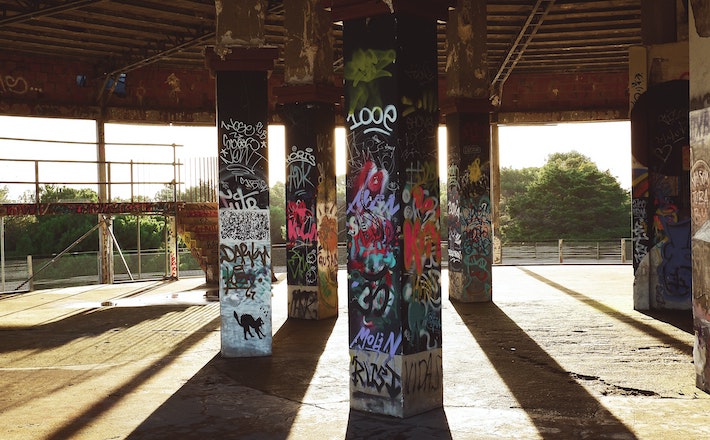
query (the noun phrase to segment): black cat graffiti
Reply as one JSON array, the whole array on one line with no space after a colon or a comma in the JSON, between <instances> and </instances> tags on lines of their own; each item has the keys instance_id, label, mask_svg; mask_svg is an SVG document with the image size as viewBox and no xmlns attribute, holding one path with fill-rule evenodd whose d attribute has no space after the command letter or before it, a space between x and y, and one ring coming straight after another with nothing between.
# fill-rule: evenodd
<instances>
[{"instance_id":1,"label":"black cat graffiti","mask_svg":"<svg viewBox=\"0 0 710 440\"><path fill-rule=\"evenodd\" d=\"M234 316L238 323L244 330L244 337L247 341L247 334L253 338L254 336L251 331L251 328L255 330L256 334L260 339L265 335L261 330L261 328L264 324L262 318L254 319L253 315L247 314L242 314L241 319L235 310L234 312Z\"/></svg>"}]
</instances>

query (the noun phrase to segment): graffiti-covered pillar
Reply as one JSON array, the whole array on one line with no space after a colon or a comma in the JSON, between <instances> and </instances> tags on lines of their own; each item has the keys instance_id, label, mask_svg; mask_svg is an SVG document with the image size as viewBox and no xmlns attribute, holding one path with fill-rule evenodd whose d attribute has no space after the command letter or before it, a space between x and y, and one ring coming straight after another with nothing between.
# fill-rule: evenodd
<instances>
[{"instance_id":1,"label":"graffiti-covered pillar","mask_svg":"<svg viewBox=\"0 0 710 440\"><path fill-rule=\"evenodd\" d=\"M217 10L217 46L213 49L207 47L206 60L216 78L219 178L218 186L221 332L221 354L226 357L245 357L270 355L272 343L271 288L271 247L269 225L269 190L267 144L268 99L267 72L272 66L277 53L276 49L260 47L258 43L263 41L263 25L266 1L220 1ZM257 46L237 46L246 43Z\"/></svg>"},{"instance_id":2,"label":"graffiti-covered pillar","mask_svg":"<svg viewBox=\"0 0 710 440\"><path fill-rule=\"evenodd\" d=\"M337 211L334 138L335 122L335 103L340 101L340 91L333 86L333 48L332 23L329 12L318 6L320 0L284 0L287 37L284 50L285 86L275 91L280 104L279 111L285 127L286 159L286 245L288 296L288 316L292 318L321 319L336 316L338 304L337 285Z\"/></svg>"},{"instance_id":3,"label":"graffiti-covered pillar","mask_svg":"<svg viewBox=\"0 0 710 440\"><path fill-rule=\"evenodd\" d=\"M449 255L449 299L466 302L484 302L492 300L492 269L494 249L492 216L491 177L491 133L486 41L486 1L461 0L450 13L447 29L447 97L446 116L448 155L447 195L448 199Z\"/></svg>"},{"instance_id":4,"label":"graffiti-covered pillar","mask_svg":"<svg viewBox=\"0 0 710 440\"><path fill-rule=\"evenodd\" d=\"M694 321L694 362L697 387L710 393L710 161L710 82L706 80L710 75L710 59L703 55L710 51L710 0L692 0L689 26L690 62L690 127L691 167L690 188L692 235L692 305Z\"/></svg>"},{"instance_id":5,"label":"graffiti-covered pillar","mask_svg":"<svg viewBox=\"0 0 710 440\"><path fill-rule=\"evenodd\" d=\"M347 13L343 20L346 128L348 152L346 194L350 370L350 406L354 409L405 418L443 405L441 316L441 268L439 182L436 134L438 125L436 34L437 1L424 3L404 2L406 10L392 10L384 3L368 3L357 11L333 8L334 20L337 12Z\"/></svg>"},{"instance_id":6,"label":"graffiti-covered pillar","mask_svg":"<svg viewBox=\"0 0 710 440\"><path fill-rule=\"evenodd\" d=\"M323 319L337 315L338 300L337 289L337 207L335 181L334 137L335 121L333 104L313 101L305 103L300 102L283 105L280 112L285 125L286 157L286 244L288 295L288 315L293 318L310 319Z\"/></svg>"}]
</instances>

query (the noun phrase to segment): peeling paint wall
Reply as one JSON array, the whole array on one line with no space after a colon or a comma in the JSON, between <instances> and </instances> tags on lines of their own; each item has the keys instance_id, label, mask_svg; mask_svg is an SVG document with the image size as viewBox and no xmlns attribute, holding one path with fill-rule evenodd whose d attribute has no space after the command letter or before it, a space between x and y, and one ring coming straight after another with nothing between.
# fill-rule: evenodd
<instances>
[{"instance_id":1,"label":"peeling paint wall","mask_svg":"<svg viewBox=\"0 0 710 440\"><path fill-rule=\"evenodd\" d=\"M229 52L229 47L237 46L260 47L265 45L265 35L264 31L266 11L268 4L267 0L215 0L216 12L216 42L215 53L222 56Z\"/></svg>"},{"instance_id":2,"label":"peeling paint wall","mask_svg":"<svg viewBox=\"0 0 710 440\"><path fill-rule=\"evenodd\" d=\"M318 0L284 0L285 12L285 25L287 33L287 38L284 47L285 71L284 78L287 84L333 84L333 47L335 42L332 31L332 23L329 12L324 9Z\"/></svg>"},{"instance_id":3,"label":"peeling paint wall","mask_svg":"<svg viewBox=\"0 0 710 440\"><path fill-rule=\"evenodd\" d=\"M488 99L489 94L489 85L487 55L486 1L469 1L460 1L457 8L450 11L447 26L447 60L446 65L447 87L447 96Z\"/></svg>"}]
</instances>

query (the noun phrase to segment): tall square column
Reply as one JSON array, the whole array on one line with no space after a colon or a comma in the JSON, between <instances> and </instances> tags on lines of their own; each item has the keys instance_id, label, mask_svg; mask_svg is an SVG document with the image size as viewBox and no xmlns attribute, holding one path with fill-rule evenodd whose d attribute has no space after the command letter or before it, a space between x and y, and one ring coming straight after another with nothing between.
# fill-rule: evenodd
<instances>
[{"instance_id":1,"label":"tall square column","mask_svg":"<svg viewBox=\"0 0 710 440\"><path fill-rule=\"evenodd\" d=\"M449 243L449 299L467 302L486 302L492 299L493 230L492 219L491 184L491 130L489 114L484 110L476 109L475 105L459 105L456 111L447 114L448 175L447 180Z\"/></svg>"},{"instance_id":2,"label":"tall square column","mask_svg":"<svg viewBox=\"0 0 710 440\"><path fill-rule=\"evenodd\" d=\"M283 105L281 111L285 126L286 154L286 247L288 294L288 315L293 318L308 319L321 319L336 316L338 311L337 276L338 265L337 244L337 206L335 180L334 136L335 118L333 105L319 102L300 102Z\"/></svg>"},{"instance_id":3,"label":"tall square column","mask_svg":"<svg viewBox=\"0 0 710 440\"><path fill-rule=\"evenodd\" d=\"M281 118L285 126L286 156L286 245L289 318L322 319L336 316L338 309L337 281L338 261L337 243L338 239L334 136L335 124L335 103L341 102L341 89L333 86L333 38L331 17L319 0L284 0L286 37L284 48L284 69L285 85L274 91L278 98Z\"/></svg>"},{"instance_id":4,"label":"tall square column","mask_svg":"<svg viewBox=\"0 0 710 440\"><path fill-rule=\"evenodd\" d=\"M447 95L446 114L448 158L447 182L449 242L449 299L467 302L484 302L492 300L492 269L494 249L493 210L498 208L494 204L495 198L491 197L491 182L492 172L498 175L498 170L492 168L490 113L492 109L489 99L490 87L487 58L486 1L476 0L458 0L456 8L450 11L447 26Z\"/></svg>"},{"instance_id":5,"label":"tall square column","mask_svg":"<svg viewBox=\"0 0 710 440\"><path fill-rule=\"evenodd\" d=\"M268 108L267 69L272 66L276 53L276 49L244 48L234 47L220 59L208 47L207 62L216 77L219 178L218 186L221 332L221 354L226 357L245 357L270 355L272 347L271 283L271 249L269 219L269 192L267 138Z\"/></svg>"},{"instance_id":6,"label":"tall square column","mask_svg":"<svg viewBox=\"0 0 710 440\"><path fill-rule=\"evenodd\" d=\"M379 15L347 19L344 23L345 101L348 156L346 190L350 359L350 405L354 409L401 417L406 417L443 406L441 314L441 267L439 185L437 145L438 112L436 48L436 23L433 13L424 19L407 12L388 11Z\"/></svg>"}]
</instances>

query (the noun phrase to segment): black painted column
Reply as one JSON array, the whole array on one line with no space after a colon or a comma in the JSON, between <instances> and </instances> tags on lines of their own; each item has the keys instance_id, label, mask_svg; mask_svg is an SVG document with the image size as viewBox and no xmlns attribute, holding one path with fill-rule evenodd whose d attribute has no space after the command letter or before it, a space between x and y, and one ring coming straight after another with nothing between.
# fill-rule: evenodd
<instances>
[{"instance_id":1,"label":"black painted column","mask_svg":"<svg viewBox=\"0 0 710 440\"><path fill-rule=\"evenodd\" d=\"M305 319L323 319L337 315L338 302L337 285L338 258L337 253L337 207L335 181L334 134L335 118L333 105L323 102L300 103L284 104L280 112L285 125L286 155L286 200L288 307L289 317Z\"/></svg>"},{"instance_id":2,"label":"black painted column","mask_svg":"<svg viewBox=\"0 0 710 440\"><path fill-rule=\"evenodd\" d=\"M321 319L336 316L338 311L337 278L338 265L337 244L337 210L334 135L335 125L335 103L340 101L340 90L333 87L333 50L332 23L329 12L319 5L320 0L284 0L287 41L284 47L284 75L286 84L275 91L279 101L279 112L285 127L286 157L286 221L288 301L288 317L304 319Z\"/></svg>"},{"instance_id":3,"label":"black painted column","mask_svg":"<svg viewBox=\"0 0 710 440\"><path fill-rule=\"evenodd\" d=\"M275 49L233 48L222 60L208 49L207 60L216 77L217 119L219 154L219 248L220 270L221 352L224 357L245 357L270 355L272 342L271 287L271 247L269 225L269 190L267 140L268 103L267 86L267 69L271 67L276 53Z\"/></svg>"},{"instance_id":4,"label":"black painted column","mask_svg":"<svg viewBox=\"0 0 710 440\"><path fill-rule=\"evenodd\" d=\"M492 207L490 188L491 181L490 158L490 120L487 112L459 106L456 111L447 114L446 119L448 142L448 173L447 180L449 243L449 298L465 302L486 302L492 299L493 228L492 223Z\"/></svg>"},{"instance_id":5,"label":"black painted column","mask_svg":"<svg viewBox=\"0 0 710 440\"><path fill-rule=\"evenodd\" d=\"M436 37L436 16L429 10L390 11L385 7L385 11L349 16L344 22L344 61L346 121L348 158L346 198L348 241L348 278L350 358L350 404L353 409L404 417L443 406L441 312L441 269L439 183L436 135L438 124Z\"/></svg>"},{"instance_id":6,"label":"black painted column","mask_svg":"<svg viewBox=\"0 0 710 440\"><path fill-rule=\"evenodd\" d=\"M489 91L486 45L486 1L459 0L456 10L451 10L447 28L447 95L446 116L448 156L447 182L449 243L449 299L467 302L481 302L490 301L492 297L492 271L494 244L491 187L491 139Z\"/></svg>"}]
</instances>

